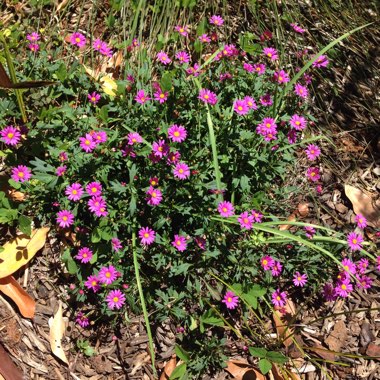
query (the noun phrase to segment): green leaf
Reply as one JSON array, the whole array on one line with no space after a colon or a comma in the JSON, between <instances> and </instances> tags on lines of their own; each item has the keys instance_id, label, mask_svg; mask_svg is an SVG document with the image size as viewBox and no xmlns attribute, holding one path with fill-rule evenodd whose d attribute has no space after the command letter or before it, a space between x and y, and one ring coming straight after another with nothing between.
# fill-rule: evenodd
<instances>
[{"instance_id":1,"label":"green leaf","mask_svg":"<svg viewBox=\"0 0 380 380\"><path fill-rule=\"evenodd\" d=\"M271 361L275 363L283 364L287 362L288 360L288 358L284 355L282 353L273 351L269 351L267 354L266 358Z\"/></svg>"},{"instance_id":2,"label":"green leaf","mask_svg":"<svg viewBox=\"0 0 380 380\"><path fill-rule=\"evenodd\" d=\"M271 370L272 366L271 362L268 360L264 358L262 359L260 359L259 363L258 363L260 371L261 371L263 375L265 375Z\"/></svg>"},{"instance_id":3,"label":"green leaf","mask_svg":"<svg viewBox=\"0 0 380 380\"><path fill-rule=\"evenodd\" d=\"M247 294L253 295L254 296L258 298L264 296L266 293L266 289L261 287L260 285L256 284L252 286Z\"/></svg>"},{"instance_id":4,"label":"green leaf","mask_svg":"<svg viewBox=\"0 0 380 380\"><path fill-rule=\"evenodd\" d=\"M201 321L205 324L207 324L217 326L224 326L224 323L222 319L218 316L216 314L212 309L209 309L209 310L205 312L201 318Z\"/></svg>"},{"instance_id":5,"label":"green leaf","mask_svg":"<svg viewBox=\"0 0 380 380\"><path fill-rule=\"evenodd\" d=\"M175 351L176 355L183 361L186 363L187 362L190 360L190 356L188 352L181 347L177 345L176 344Z\"/></svg>"},{"instance_id":6,"label":"green leaf","mask_svg":"<svg viewBox=\"0 0 380 380\"><path fill-rule=\"evenodd\" d=\"M17 182L12 179L9 179L8 181L9 185L13 187L15 189L20 189L21 187L21 183Z\"/></svg>"},{"instance_id":7,"label":"green leaf","mask_svg":"<svg viewBox=\"0 0 380 380\"><path fill-rule=\"evenodd\" d=\"M95 228L92 233L91 236L91 242L94 243L98 243L101 239L101 230L98 229L100 228Z\"/></svg>"},{"instance_id":8,"label":"green leaf","mask_svg":"<svg viewBox=\"0 0 380 380\"><path fill-rule=\"evenodd\" d=\"M162 91L170 91L172 87L173 72L167 71L163 74L163 75L161 79L160 84Z\"/></svg>"},{"instance_id":9,"label":"green leaf","mask_svg":"<svg viewBox=\"0 0 380 380\"><path fill-rule=\"evenodd\" d=\"M22 232L28 236L32 235L31 234L31 225L32 221L27 217L23 215L21 215L18 220L19 226L19 228L21 231Z\"/></svg>"},{"instance_id":10,"label":"green leaf","mask_svg":"<svg viewBox=\"0 0 380 380\"><path fill-rule=\"evenodd\" d=\"M0 209L0 223L5 223L3 224L10 223L16 219L17 219L18 213L18 211L16 210L1 208Z\"/></svg>"},{"instance_id":11,"label":"green leaf","mask_svg":"<svg viewBox=\"0 0 380 380\"><path fill-rule=\"evenodd\" d=\"M267 350L263 348L253 347L249 347L249 351L251 355L255 357L264 358L266 357L268 352Z\"/></svg>"},{"instance_id":12,"label":"green leaf","mask_svg":"<svg viewBox=\"0 0 380 380\"><path fill-rule=\"evenodd\" d=\"M183 363L181 364L175 368L170 377L169 380L179 379L186 373L187 367L186 363Z\"/></svg>"},{"instance_id":13,"label":"green leaf","mask_svg":"<svg viewBox=\"0 0 380 380\"><path fill-rule=\"evenodd\" d=\"M62 256L62 260L65 264L67 269L70 274L76 274L78 269L76 262L75 262L71 256L70 250L68 249L66 249L63 254Z\"/></svg>"},{"instance_id":14,"label":"green leaf","mask_svg":"<svg viewBox=\"0 0 380 380\"><path fill-rule=\"evenodd\" d=\"M191 322L189 327L190 331L192 331L196 329L198 325L197 322L197 321L194 317L190 316L190 320ZM1 248L3 247L0 247L0 251L1 253Z\"/></svg>"}]
</instances>

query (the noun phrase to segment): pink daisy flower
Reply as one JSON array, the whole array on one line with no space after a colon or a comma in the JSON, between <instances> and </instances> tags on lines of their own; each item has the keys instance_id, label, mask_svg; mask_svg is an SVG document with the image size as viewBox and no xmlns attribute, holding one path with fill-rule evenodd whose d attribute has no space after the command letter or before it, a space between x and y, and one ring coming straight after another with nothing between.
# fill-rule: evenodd
<instances>
[{"instance_id":1,"label":"pink daisy flower","mask_svg":"<svg viewBox=\"0 0 380 380\"><path fill-rule=\"evenodd\" d=\"M186 238L184 236L176 235L174 236L174 240L171 244L179 251L181 251L181 252L186 250L187 246Z\"/></svg>"},{"instance_id":2,"label":"pink daisy flower","mask_svg":"<svg viewBox=\"0 0 380 380\"><path fill-rule=\"evenodd\" d=\"M65 165L61 166L59 166L56 170L56 175L59 176L63 176L67 169L67 166Z\"/></svg>"},{"instance_id":3,"label":"pink daisy flower","mask_svg":"<svg viewBox=\"0 0 380 380\"><path fill-rule=\"evenodd\" d=\"M150 186L147 192L147 196L148 195L146 199L148 204L151 205L155 206L161 203L163 197L162 196L162 192L158 189L151 186Z\"/></svg>"},{"instance_id":4,"label":"pink daisy flower","mask_svg":"<svg viewBox=\"0 0 380 380\"><path fill-rule=\"evenodd\" d=\"M355 217L355 221L360 229L364 229L367 225L367 219L361 214L357 214Z\"/></svg>"},{"instance_id":5,"label":"pink daisy flower","mask_svg":"<svg viewBox=\"0 0 380 380\"><path fill-rule=\"evenodd\" d=\"M169 165L175 164L179 162L181 156L179 152L177 151L173 151L168 154L167 163Z\"/></svg>"},{"instance_id":6,"label":"pink daisy flower","mask_svg":"<svg viewBox=\"0 0 380 380\"><path fill-rule=\"evenodd\" d=\"M254 210L252 210L251 213L254 219L255 223L260 223L262 222L263 214L258 211Z\"/></svg>"},{"instance_id":7,"label":"pink daisy flower","mask_svg":"<svg viewBox=\"0 0 380 380\"><path fill-rule=\"evenodd\" d=\"M62 162L66 161L67 159L68 161L68 156L66 152L60 152L59 155L59 160Z\"/></svg>"},{"instance_id":8,"label":"pink daisy flower","mask_svg":"<svg viewBox=\"0 0 380 380\"><path fill-rule=\"evenodd\" d=\"M143 138L141 137L139 133L135 132L132 132L128 134L128 145L132 145L136 144L141 143L143 142Z\"/></svg>"},{"instance_id":9,"label":"pink daisy flower","mask_svg":"<svg viewBox=\"0 0 380 380\"><path fill-rule=\"evenodd\" d=\"M62 210L57 213L57 217L56 220L59 226L63 228L65 228L71 226L74 222L74 216L70 211L66 210Z\"/></svg>"},{"instance_id":10,"label":"pink daisy flower","mask_svg":"<svg viewBox=\"0 0 380 380\"><path fill-rule=\"evenodd\" d=\"M109 285L113 283L117 278L119 273L118 272L114 266L110 265L109 267L103 267L99 270L98 275L99 281L104 284Z\"/></svg>"},{"instance_id":11,"label":"pink daisy flower","mask_svg":"<svg viewBox=\"0 0 380 380\"><path fill-rule=\"evenodd\" d=\"M102 193L102 187L101 183L97 182L91 182L86 186L86 190L89 196L100 196Z\"/></svg>"},{"instance_id":12,"label":"pink daisy flower","mask_svg":"<svg viewBox=\"0 0 380 380\"><path fill-rule=\"evenodd\" d=\"M167 65L171 63L171 59L169 57L165 52L161 51L158 53L157 53L156 57L158 61L165 65Z\"/></svg>"},{"instance_id":13,"label":"pink daisy flower","mask_svg":"<svg viewBox=\"0 0 380 380\"><path fill-rule=\"evenodd\" d=\"M252 97L248 96L246 96L245 95L244 100L246 103L249 109L257 110L257 106L255 101Z\"/></svg>"},{"instance_id":14,"label":"pink daisy flower","mask_svg":"<svg viewBox=\"0 0 380 380\"><path fill-rule=\"evenodd\" d=\"M235 309L238 305L238 296L236 296L234 292L230 291L227 291L222 301L226 306L229 309Z\"/></svg>"},{"instance_id":15,"label":"pink daisy flower","mask_svg":"<svg viewBox=\"0 0 380 380\"><path fill-rule=\"evenodd\" d=\"M233 215L234 215L234 207L232 203L227 201L223 201L219 203L217 208L218 210L218 211L222 217L229 217Z\"/></svg>"},{"instance_id":16,"label":"pink daisy flower","mask_svg":"<svg viewBox=\"0 0 380 380\"><path fill-rule=\"evenodd\" d=\"M101 47L102 47L103 41L98 38L94 40L92 46L95 51L100 51Z\"/></svg>"},{"instance_id":17,"label":"pink daisy flower","mask_svg":"<svg viewBox=\"0 0 380 380\"><path fill-rule=\"evenodd\" d=\"M14 181L19 182L23 182L28 181L31 177L32 176L31 171L30 169L23 165L19 165L16 167L12 168L12 173L11 177Z\"/></svg>"},{"instance_id":18,"label":"pink daisy flower","mask_svg":"<svg viewBox=\"0 0 380 380\"><path fill-rule=\"evenodd\" d=\"M278 53L276 49L274 48L267 47L263 49L263 54L269 58L270 58L270 60L274 61L278 59Z\"/></svg>"},{"instance_id":19,"label":"pink daisy flower","mask_svg":"<svg viewBox=\"0 0 380 380\"><path fill-rule=\"evenodd\" d=\"M90 289L96 292L99 290L100 290L99 279L98 277L94 275L90 275L87 279L85 283L84 284L87 289Z\"/></svg>"},{"instance_id":20,"label":"pink daisy flower","mask_svg":"<svg viewBox=\"0 0 380 380\"><path fill-rule=\"evenodd\" d=\"M281 292L280 289L277 289L276 291L272 293L272 302L275 306L279 307L283 307L286 305L287 297L286 292Z\"/></svg>"},{"instance_id":21,"label":"pink daisy flower","mask_svg":"<svg viewBox=\"0 0 380 380\"><path fill-rule=\"evenodd\" d=\"M310 167L307 171L306 175L310 181L314 182L318 181L321 177L320 176L319 168L317 167Z\"/></svg>"},{"instance_id":22,"label":"pink daisy flower","mask_svg":"<svg viewBox=\"0 0 380 380\"><path fill-rule=\"evenodd\" d=\"M307 275L305 274L300 274L300 272L295 272L294 276L293 277L293 282L295 286L298 286L303 287L307 282Z\"/></svg>"},{"instance_id":23,"label":"pink daisy flower","mask_svg":"<svg viewBox=\"0 0 380 380\"><path fill-rule=\"evenodd\" d=\"M136 98L135 96L135 101L140 104L144 104L151 99L145 92L144 90L139 90L137 93Z\"/></svg>"},{"instance_id":24,"label":"pink daisy flower","mask_svg":"<svg viewBox=\"0 0 380 380\"><path fill-rule=\"evenodd\" d=\"M270 256L265 256L261 258L260 263L262 267L265 271L270 270L273 266L275 262L275 260Z\"/></svg>"},{"instance_id":25,"label":"pink daisy flower","mask_svg":"<svg viewBox=\"0 0 380 380\"><path fill-rule=\"evenodd\" d=\"M141 240L141 244L145 245L149 245L153 243L155 239L155 231L152 229L148 227L144 227L139 230L139 236Z\"/></svg>"},{"instance_id":26,"label":"pink daisy flower","mask_svg":"<svg viewBox=\"0 0 380 380\"><path fill-rule=\"evenodd\" d=\"M361 289L368 289L372 287L372 284L373 280L369 277L365 275L362 275L357 277L358 281L357 283L357 287Z\"/></svg>"},{"instance_id":27,"label":"pink daisy flower","mask_svg":"<svg viewBox=\"0 0 380 380\"><path fill-rule=\"evenodd\" d=\"M219 79L221 82L225 80L231 79L232 78L232 74L231 74L227 72L225 73L221 73L219 77Z\"/></svg>"},{"instance_id":28,"label":"pink daisy flower","mask_svg":"<svg viewBox=\"0 0 380 380\"><path fill-rule=\"evenodd\" d=\"M298 83L296 83L294 89L295 94L304 99L308 98L309 92L306 86L304 86Z\"/></svg>"},{"instance_id":29,"label":"pink daisy flower","mask_svg":"<svg viewBox=\"0 0 380 380\"><path fill-rule=\"evenodd\" d=\"M289 75L283 70L274 73L274 78L279 84L286 83L290 81Z\"/></svg>"},{"instance_id":30,"label":"pink daisy flower","mask_svg":"<svg viewBox=\"0 0 380 380\"><path fill-rule=\"evenodd\" d=\"M240 224L240 227L248 230L252 229L254 220L254 217L247 212L242 212L244 213L241 213L237 220Z\"/></svg>"},{"instance_id":31,"label":"pink daisy flower","mask_svg":"<svg viewBox=\"0 0 380 380\"><path fill-rule=\"evenodd\" d=\"M253 67L254 72L256 72L259 76L264 74L266 69L266 66L263 64L255 64Z\"/></svg>"},{"instance_id":32,"label":"pink daisy flower","mask_svg":"<svg viewBox=\"0 0 380 380\"><path fill-rule=\"evenodd\" d=\"M254 66L252 64L244 62L243 65L243 69L248 72L253 72L254 70Z\"/></svg>"},{"instance_id":33,"label":"pink daisy flower","mask_svg":"<svg viewBox=\"0 0 380 380\"><path fill-rule=\"evenodd\" d=\"M199 93L198 99L202 100L204 103L214 105L217 103L218 99L216 94L207 89L201 89Z\"/></svg>"},{"instance_id":34,"label":"pink daisy flower","mask_svg":"<svg viewBox=\"0 0 380 380\"><path fill-rule=\"evenodd\" d=\"M88 206L91 212L95 213L102 208L105 208L106 206L106 202L103 198L102 196L93 196L88 202Z\"/></svg>"},{"instance_id":35,"label":"pink daisy flower","mask_svg":"<svg viewBox=\"0 0 380 380\"><path fill-rule=\"evenodd\" d=\"M153 185L153 187L158 185L159 181L160 180L156 177L153 177L149 179L149 182L152 187Z\"/></svg>"},{"instance_id":36,"label":"pink daisy flower","mask_svg":"<svg viewBox=\"0 0 380 380\"><path fill-rule=\"evenodd\" d=\"M344 270L349 273L354 274L356 273L356 265L352 261L347 258L346 258L344 259L343 259L341 264L342 264Z\"/></svg>"},{"instance_id":37,"label":"pink daisy flower","mask_svg":"<svg viewBox=\"0 0 380 380\"><path fill-rule=\"evenodd\" d=\"M209 20L210 24L212 24L218 26L222 26L224 22L224 20L221 16L217 15L212 15L214 16L211 16Z\"/></svg>"},{"instance_id":38,"label":"pink daisy flower","mask_svg":"<svg viewBox=\"0 0 380 380\"><path fill-rule=\"evenodd\" d=\"M110 58L112 57L113 53L112 49L110 48L106 42L102 42L100 47L99 51L101 54Z\"/></svg>"},{"instance_id":39,"label":"pink daisy flower","mask_svg":"<svg viewBox=\"0 0 380 380\"><path fill-rule=\"evenodd\" d=\"M186 35L187 37L190 31L188 26L182 26L176 25L178 26L175 26L174 30L180 34L181 35L186 37Z\"/></svg>"},{"instance_id":40,"label":"pink daisy flower","mask_svg":"<svg viewBox=\"0 0 380 380\"><path fill-rule=\"evenodd\" d=\"M271 270L272 276L276 277L280 275L282 271L283 266L282 265L279 261L274 261L273 266L272 264Z\"/></svg>"},{"instance_id":41,"label":"pink daisy flower","mask_svg":"<svg viewBox=\"0 0 380 380\"><path fill-rule=\"evenodd\" d=\"M198 77L200 73L199 71L200 67L196 62L193 67L190 67L186 69L186 73L189 75L193 75L194 77Z\"/></svg>"},{"instance_id":42,"label":"pink daisy flower","mask_svg":"<svg viewBox=\"0 0 380 380\"><path fill-rule=\"evenodd\" d=\"M379 270L380 272L380 256L377 256L376 260L377 258L377 267L376 265L377 270Z\"/></svg>"},{"instance_id":43,"label":"pink daisy flower","mask_svg":"<svg viewBox=\"0 0 380 380\"><path fill-rule=\"evenodd\" d=\"M267 133L272 133L272 134L277 132L277 124L276 124L274 119L272 118L264 118L262 122L258 125L257 130L258 133L264 135L269 134Z\"/></svg>"},{"instance_id":44,"label":"pink daisy flower","mask_svg":"<svg viewBox=\"0 0 380 380\"><path fill-rule=\"evenodd\" d=\"M152 145L152 151L157 157L161 158L168 155L170 147L169 146L164 140L159 140L158 142L154 142Z\"/></svg>"},{"instance_id":45,"label":"pink daisy flower","mask_svg":"<svg viewBox=\"0 0 380 380\"><path fill-rule=\"evenodd\" d=\"M28 38L26 39L32 42L35 42L39 40L40 40L40 35L36 32L32 32L31 34L27 34L26 38Z\"/></svg>"},{"instance_id":46,"label":"pink daisy flower","mask_svg":"<svg viewBox=\"0 0 380 380\"><path fill-rule=\"evenodd\" d=\"M28 45L28 48L33 52L37 52L40 48L38 44L32 43Z\"/></svg>"},{"instance_id":47,"label":"pink daisy flower","mask_svg":"<svg viewBox=\"0 0 380 380\"><path fill-rule=\"evenodd\" d=\"M353 291L353 287L351 283L348 282L348 280L345 281L338 284L337 285L334 290L335 290L335 294L343 298L344 298L348 297L349 293L350 293Z\"/></svg>"},{"instance_id":48,"label":"pink daisy flower","mask_svg":"<svg viewBox=\"0 0 380 380\"><path fill-rule=\"evenodd\" d=\"M164 92L160 89L154 93L154 100L158 101L161 104L165 103L167 101L168 97L168 92Z\"/></svg>"},{"instance_id":49,"label":"pink daisy flower","mask_svg":"<svg viewBox=\"0 0 380 380\"><path fill-rule=\"evenodd\" d=\"M183 126L174 124L168 130L168 137L174 142L182 142L186 139L187 135L187 131Z\"/></svg>"},{"instance_id":50,"label":"pink daisy flower","mask_svg":"<svg viewBox=\"0 0 380 380\"><path fill-rule=\"evenodd\" d=\"M17 145L21 138L21 133L15 127L11 126L7 126L0 132L1 138L4 143L8 145Z\"/></svg>"},{"instance_id":51,"label":"pink daisy flower","mask_svg":"<svg viewBox=\"0 0 380 380\"><path fill-rule=\"evenodd\" d=\"M121 309L125 302L125 295L119 290L113 290L111 291L110 291L105 300L106 300L108 308L112 310L116 308L117 309Z\"/></svg>"},{"instance_id":52,"label":"pink daisy flower","mask_svg":"<svg viewBox=\"0 0 380 380\"><path fill-rule=\"evenodd\" d=\"M121 242L118 238L115 237L111 239L111 241L112 249L116 252L120 251L123 248Z\"/></svg>"},{"instance_id":53,"label":"pink daisy flower","mask_svg":"<svg viewBox=\"0 0 380 380\"><path fill-rule=\"evenodd\" d=\"M93 140L95 143L97 145L101 143L103 143L107 141L107 133L104 131L93 131L90 133L92 136Z\"/></svg>"},{"instance_id":54,"label":"pink daisy flower","mask_svg":"<svg viewBox=\"0 0 380 380\"><path fill-rule=\"evenodd\" d=\"M209 43L211 42L211 38L207 35L209 34L202 34L202 35L198 37L198 40L202 43Z\"/></svg>"},{"instance_id":55,"label":"pink daisy flower","mask_svg":"<svg viewBox=\"0 0 380 380\"><path fill-rule=\"evenodd\" d=\"M92 135L90 134L86 134L85 137L81 137L79 138L80 142L80 146L84 151L88 153L92 152L95 148L96 147L96 143L93 139Z\"/></svg>"},{"instance_id":56,"label":"pink daisy flower","mask_svg":"<svg viewBox=\"0 0 380 380\"><path fill-rule=\"evenodd\" d=\"M320 57L319 56L315 62L313 62L312 66L317 68L322 67L326 67L328 65L329 61L327 57L328 56L322 55Z\"/></svg>"},{"instance_id":57,"label":"pink daisy flower","mask_svg":"<svg viewBox=\"0 0 380 380\"><path fill-rule=\"evenodd\" d=\"M337 299L337 295L335 291L335 289L332 284L326 283L323 288L322 293L327 302L335 301Z\"/></svg>"},{"instance_id":58,"label":"pink daisy flower","mask_svg":"<svg viewBox=\"0 0 380 380\"><path fill-rule=\"evenodd\" d=\"M95 92L92 92L87 95L89 102L93 104L97 104L101 98L101 95Z\"/></svg>"},{"instance_id":59,"label":"pink daisy flower","mask_svg":"<svg viewBox=\"0 0 380 380\"><path fill-rule=\"evenodd\" d=\"M314 228L310 226L305 226L304 229L306 232L306 236L308 239L312 239L316 232L315 228Z\"/></svg>"},{"instance_id":60,"label":"pink daisy flower","mask_svg":"<svg viewBox=\"0 0 380 380\"><path fill-rule=\"evenodd\" d=\"M77 46L80 48L84 47L86 43L86 39L84 35L78 32L74 32L70 37L70 43L75 46Z\"/></svg>"},{"instance_id":61,"label":"pink daisy flower","mask_svg":"<svg viewBox=\"0 0 380 380\"><path fill-rule=\"evenodd\" d=\"M181 64L189 63L190 59L190 57L188 53L184 51L181 51L177 53L175 57L179 62Z\"/></svg>"},{"instance_id":62,"label":"pink daisy flower","mask_svg":"<svg viewBox=\"0 0 380 380\"><path fill-rule=\"evenodd\" d=\"M79 183L75 183L71 185L68 185L66 188L65 193L68 197L68 199L74 201L78 201L80 200L83 193L83 191L82 187Z\"/></svg>"},{"instance_id":63,"label":"pink daisy flower","mask_svg":"<svg viewBox=\"0 0 380 380\"><path fill-rule=\"evenodd\" d=\"M260 97L260 103L264 106L271 106L273 104L273 100L270 94L268 93Z\"/></svg>"},{"instance_id":64,"label":"pink daisy flower","mask_svg":"<svg viewBox=\"0 0 380 380\"><path fill-rule=\"evenodd\" d=\"M240 115L245 115L249 112L249 108L245 100L242 100L238 99L234 101L233 107L234 111Z\"/></svg>"},{"instance_id":65,"label":"pink daisy flower","mask_svg":"<svg viewBox=\"0 0 380 380\"><path fill-rule=\"evenodd\" d=\"M87 247L82 247L78 252L78 254L74 257L78 260L82 262L80 263L89 263L93 256L93 252Z\"/></svg>"},{"instance_id":66,"label":"pink daisy flower","mask_svg":"<svg viewBox=\"0 0 380 380\"><path fill-rule=\"evenodd\" d=\"M314 161L316 158L320 156L321 152L320 148L316 145L312 144L310 144L306 147L308 148L305 150L307 157L310 161Z\"/></svg>"},{"instance_id":67,"label":"pink daisy flower","mask_svg":"<svg viewBox=\"0 0 380 380\"><path fill-rule=\"evenodd\" d=\"M294 23L292 23L290 24L294 31L300 34L303 34L305 31L306 30Z\"/></svg>"},{"instance_id":68,"label":"pink daisy flower","mask_svg":"<svg viewBox=\"0 0 380 380\"><path fill-rule=\"evenodd\" d=\"M358 234L354 233L356 232L350 232L347 237L347 241L349 248L353 251L361 250L362 248L362 247L361 243L364 241L362 235Z\"/></svg>"},{"instance_id":69,"label":"pink daisy flower","mask_svg":"<svg viewBox=\"0 0 380 380\"><path fill-rule=\"evenodd\" d=\"M180 179L182 180L187 179L190 175L190 170L187 164L183 163L184 162L178 162L173 170L173 173L175 177Z\"/></svg>"},{"instance_id":70,"label":"pink daisy flower","mask_svg":"<svg viewBox=\"0 0 380 380\"><path fill-rule=\"evenodd\" d=\"M77 315L75 320L77 324L78 324L83 328L89 326L89 321L88 317L85 316L83 312L79 311Z\"/></svg>"},{"instance_id":71,"label":"pink daisy flower","mask_svg":"<svg viewBox=\"0 0 380 380\"><path fill-rule=\"evenodd\" d=\"M369 260L365 258L361 258L357 264L357 268L359 272L359 273L363 274L368 268L369 264Z\"/></svg>"},{"instance_id":72,"label":"pink daisy flower","mask_svg":"<svg viewBox=\"0 0 380 380\"><path fill-rule=\"evenodd\" d=\"M295 114L290 118L289 122L292 128L293 127L295 129L300 131L306 128L307 124L307 119L302 116Z\"/></svg>"}]
</instances>

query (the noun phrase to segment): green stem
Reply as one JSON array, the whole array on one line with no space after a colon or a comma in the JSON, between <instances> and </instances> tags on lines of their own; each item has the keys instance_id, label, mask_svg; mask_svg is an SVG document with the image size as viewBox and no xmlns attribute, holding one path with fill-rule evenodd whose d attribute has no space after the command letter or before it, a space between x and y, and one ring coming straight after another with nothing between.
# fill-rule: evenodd
<instances>
[{"instance_id":1,"label":"green stem","mask_svg":"<svg viewBox=\"0 0 380 380\"><path fill-rule=\"evenodd\" d=\"M157 374L155 366L155 355L154 350L153 339L149 322L148 312L147 312L145 300L141 283L139 271L139 265L137 257L136 242L136 229L134 225L132 233L132 245L133 259L135 272L135 276L139 293L140 300L143 312L147 333L149 341L149 346L150 352L153 371L155 377L157 377Z\"/></svg>"}]
</instances>

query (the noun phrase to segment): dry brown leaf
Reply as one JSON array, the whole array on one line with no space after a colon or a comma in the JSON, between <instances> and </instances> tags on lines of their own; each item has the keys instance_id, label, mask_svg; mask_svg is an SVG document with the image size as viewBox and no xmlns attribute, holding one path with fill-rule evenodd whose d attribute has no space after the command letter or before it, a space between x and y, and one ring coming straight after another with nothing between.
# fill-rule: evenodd
<instances>
[{"instance_id":1,"label":"dry brown leaf","mask_svg":"<svg viewBox=\"0 0 380 380\"><path fill-rule=\"evenodd\" d=\"M69 0L64 0L60 2L57 7L56 12L58 12L67 5L67 4Z\"/></svg>"},{"instance_id":2,"label":"dry brown leaf","mask_svg":"<svg viewBox=\"0 0 380 380\"><path fill-rule=\"evenodd\" d=\"M0 254L0 278L6 277L12 274L29 262L40 249L44 246L49 228L45 227L39 229L33 230L31 236L24 235L19 235L3 245L4 250Z\"/></svg>"},{"instance_id":3,"label":"dry brown leaf","mask_svg":"<svg viewBox=\"0 0 380 380\"><path fill-rule=\"evenodd\" d=\"M172 373L176 367L177 363L176 359L176 355L174 353L171 358L166 364L162 373L160 377L160 380L169 380L170 377Z\"/></svg>"},{"instance_id":4,"label":"dry brown leaf","mask_svg":"<svg viewBox=\"0 0 380 380\"><path fill-rule=\"evenodd\" d=\"M288 371L286 371L286 377L284 377L281 371L277 365L273 363L272 368L272 373L275 380L301 380L301 378L295 373Z\"/></svg>"},{"instance_id":5,"label":"dry brown leaf","mask_svg":"<svg viewBox=\"0 0 380 380\"><path fill-rule=\"evenodd\" d=\"M302 202L298 204L297 209L286 219L290 222L292 222L296 221L297 216L303 217L303 218L308 216L309 212L309 204L306 202ZM288 230L291 226L292 225L285 224L279 226L279 230L283 230L281 231Z\"/></svg>"},{"instance_id":6,"label":"dry brown leaf","mask_svg":"<svg viewBox=\"0 0 380 380\"><path fill-rule=\"evenodd\" d=\"M22 316L26 318L33 318L35 313L35 308L36 304L33 298L30 297L15 279L12 275L1 279L0 280L0 291L13 300L13 301L17 306Z\"/></svg>"},{"instance_id":7,"label":"dry brown leaf","mask_svg":"<svg viewBox=\"0 0 380 380\"><path fill-rule=\"evenodd\" d=\"M62 303L60 300L58 309L55 315L49 319L50 335L50 346L53 354L67 364L68 364L68 360L62 347L62 339L64 335L65 329L65 324L63 318Z\"/></svg>"},{"instance_id":8,"label":"dry brown leaf","mask_svg":"<svg viewBox=\"0 0 380 380\"><path fill-rule=\"evenodd\" d=\"M13 201L22 202L25 198L25 194L19 191L17 191L14 189L9 189L8 191L8 195Z\"/></svg>"},{"instance_id":9,"label":"dry brown leaf","mask_svg":"<svg viewBox=\"0 0 380 380\"><path fill-rule=\"evenodd\" d=\"M287 348L292 344L294 331L289 325L290 319L296 314L295 306L291 299L287 299L285 306L281 308L276 306L273 315L273 317L278 335L283 341L284 346ZM279 310L286 312L282 315Z\"/></svg>"},{"instance_id":10,"label":"dry brown leaf","mask_svg":"<svg viewBox=\"0 0 380 380\"><path fill-rule=\"evenodd\" d=\"M331 351L339 352L343 346L348 336L347 328L344 321L342 320L338 320L334 325L334 327L332 331L329 336L325 339L325 342Z\"/></svg>"},{"instance_id":11,"label":"dry brown leaf","mask_svg":"<svg viewBox=\"0 0 380 380\"><path fill-rule=\"evenodd\" d=\"M23 380L24 378L23 373L18 369L10 358L9 356L2 345L0 343L0 380L2 379L7 380Z\"/></svg>"},{"instance_id":12,"label":"dry brown leaf","mask_svg":"<svg viewBox=\"0 0 380 380\"><path fill-rule=\"evenodd\" d=\"M227 371L232 375L234 379L241 380L265 380L265 376L256 369L246 361L238 360L229 360L225 369Z\"/></svg>"},{"instance_id":13,"label":"dry brown leaf","mask_svg":"<svg viewBox=\"0 0 380 380\"><path fill-rule=\"evenodd\" d=\"M287 230L292 226L288 224L284 224L279 226L279 230L283 231L286 230ZM297 214L293 213L287 218L287 221L293 222L296 221L296 215Z\"/></svg>"},{"instance_id":14,"label":"dry brown leaf","mask_svg":"<svg viewBox=\"0 0 380 380\"><path fill-rule=\"evenodd\" d=\"M366 194L361 190L349 185L345 185L345 191L346 195L352 203L355 214L362 214L366 218L369 225L375 228L380 228L380 208L375 205L371 197Z\"/></svg>"},{"instance_id":15,"label":"dry brown leaf","mask_svg":"<svg viewBox=\"0 0 380 380\"><path fill-rule=\"evenodd\" d=\"M300 203L299 203L297 208L298 214L302 217L307 217L309 213L309 203L307 202L302 202Z\"/></svg>"}]
</instances>

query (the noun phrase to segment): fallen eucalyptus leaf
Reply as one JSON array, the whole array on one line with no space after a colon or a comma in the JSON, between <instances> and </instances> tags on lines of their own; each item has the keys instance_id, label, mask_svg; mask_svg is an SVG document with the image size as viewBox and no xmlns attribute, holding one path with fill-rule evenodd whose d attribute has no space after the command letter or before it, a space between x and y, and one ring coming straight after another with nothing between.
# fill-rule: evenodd
<instances>
[{"instance_id":1,"label":"fallen eucalyptus leaf","mask_svg":"<svg viewBox=\"0 0 380 380\"><path fill-rule=\"evenodd\" d=\"M241 380L265 380L265 376L262 374L246 361L238 360L232 360L227 361L227 367L224 369L232 375L234 379Z\"/></svg>"},{"instance_id":2,"label":"fallen eucalyptus leaf","mask_svg":"<svg viewBox=\"0 0 380 380\"><path fill-rule=\"evenodd\" d=\"M50 346L53 354L60 359L65 363L68 364L68 360L62 347L62 339L64 335L65 329L65 324L63 318L62 303L60 300L58 309L55 315L49 319L50 335Z\"/></svg>"}]
</instances>

